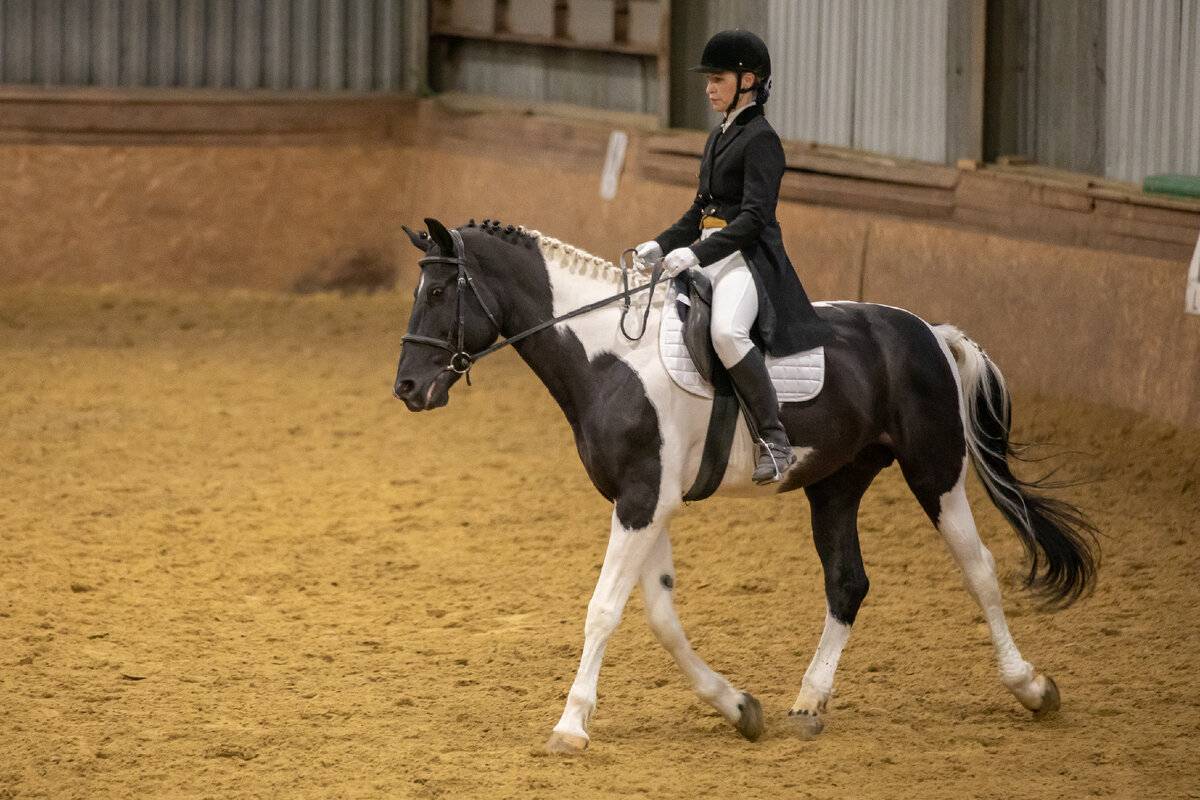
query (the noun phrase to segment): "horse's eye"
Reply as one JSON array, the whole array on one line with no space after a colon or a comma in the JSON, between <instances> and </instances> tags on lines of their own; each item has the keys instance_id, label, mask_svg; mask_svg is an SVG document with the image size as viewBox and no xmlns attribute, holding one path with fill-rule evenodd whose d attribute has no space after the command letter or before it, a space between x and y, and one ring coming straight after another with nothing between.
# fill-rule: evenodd
<instances>
[{"instance_id":1,"label":"horse's eye","mask_svg":"<svg viewBox=\"0 0 1200 800\"><path fill-rule=\"evenodd\" d=\"M444 293L444 288L438 287L431 289L430 294L431 298L436 299L440 299Z\"/></svg>"}]
</instances>

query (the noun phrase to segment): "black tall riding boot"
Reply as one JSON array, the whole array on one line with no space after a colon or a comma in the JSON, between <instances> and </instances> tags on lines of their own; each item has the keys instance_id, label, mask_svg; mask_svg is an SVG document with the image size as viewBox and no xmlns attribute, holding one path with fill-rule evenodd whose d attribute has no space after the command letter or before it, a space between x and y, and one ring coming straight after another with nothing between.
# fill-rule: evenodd
<instances>
[{"instance_id":1,"label":"black tall riding boot","mask_svg":"<svg viewBox=\"0 0 1200 800\"><path fill-rule=\"evenodd\" d=\"M797 461L780 420L777 396L770 378L762 352L755 347L744 356L742 360L728 370L740 398L752 432L760 446L760 455L753 477L754 483L761 485L780 481L787 469Z\"/></svg>"}]
</instances>

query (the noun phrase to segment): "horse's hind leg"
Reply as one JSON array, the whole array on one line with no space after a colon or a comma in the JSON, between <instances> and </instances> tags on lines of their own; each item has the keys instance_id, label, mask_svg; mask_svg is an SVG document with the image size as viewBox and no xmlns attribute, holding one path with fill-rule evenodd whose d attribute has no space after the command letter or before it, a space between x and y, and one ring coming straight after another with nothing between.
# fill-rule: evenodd
<instances>
[{"instance_id":1,"label":"horse's hind leg","mask_svg":"<svg viewBox=\"0 0 1200 800\"><path fill-rule=\"evenodd\" d=\"M805 489L810 501L813 538L824 572L827 611L824 629L816 652L804 676L800 693L788 714L788 722L803 735L815 735L824 728L823 714L833 691L834 673L859 609L869 587L859 548L857 516L861 498L877 473L891 462L892 458L886 448L865 449L853 462L832 475Z\"/></svg>"},{"instance_id":2,"label":"horse's hind leg","mask_svg":"<svg viewBox=\"0 0 1200 800\"><path fill-rule=\"evenodd\" d=\"M1060 704L1058 688L1048 676L1036 673L1032 665L1024 660L1013 640L1004 615L999 585L996 576L994 558L979 537L965 491L966 463L957 484L938 499L935 509L930 515L963 573L966 588L981 608L990 631L1002 684L1011 691L1025 707L1037 713L1045 713L1057 710ZM931 507L918 495L928 512Z\"/></svg>"},{"instance_id":3,"label":"horse's hind leg","mask_svg":"<svg viewBox=\"0 0 1200 800\"><path fill-rule=\"evenodd\" d=\"M748 740L755 741L764 729L760 703L749 694L733 687L729 681L711 669L692 649L684 633L674 607L674 568L668 533L663 529L643 565L640 582L644 597L646 619L653 634L675 659L698 696L722 713Z\"/></svg>"}]
</instances>

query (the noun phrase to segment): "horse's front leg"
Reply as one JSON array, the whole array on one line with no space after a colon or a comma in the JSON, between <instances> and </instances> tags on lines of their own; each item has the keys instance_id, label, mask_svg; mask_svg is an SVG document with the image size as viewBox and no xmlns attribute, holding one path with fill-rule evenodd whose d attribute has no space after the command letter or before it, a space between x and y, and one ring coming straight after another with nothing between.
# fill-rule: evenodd
<instances>
[{"instance_id":1,"label":"horse's front leg","mask_svg":"<svg viewBox=\"0 0 1200 800\"><path fill-rule=\"evenodd\" d=\"M658 533L657 541L643 564L640 581L644 599L647 622L657 640L671 653L699 697L715 708L749 740L756 741L764 730L763 717L760 703L748 693L737 689L725 678L710 668L692 649L683 630L674 607L674 591L675 583L673 561L668 533L665 529Z\"/></svg>"},{"instance_id":2,"label":"horse's front leg","mask_svg":"<svg viewBox=\"0 0 1200 800\"><path fill-rule=\"evenodd\" d=\"M614 508L611 534L602 569L587 612L584 647L578 672L569 694L563 714L546 744L547 751L558 753L580 753L586 748L590 739L585 728L596 705L598 675L604 652L610 636L618 625L630 592L638 579L647 556L664 530L664 524L653 522L645 528L631 530L622 525Z\"/></svg>"}]
</instances>

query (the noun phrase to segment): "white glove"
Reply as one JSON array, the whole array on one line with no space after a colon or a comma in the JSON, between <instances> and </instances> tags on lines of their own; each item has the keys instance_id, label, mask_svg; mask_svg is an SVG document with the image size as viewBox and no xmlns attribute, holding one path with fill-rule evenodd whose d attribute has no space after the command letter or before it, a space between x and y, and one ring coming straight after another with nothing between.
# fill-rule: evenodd
<instances>
[{"instance_id":1,"label":"white glove","mask_svg":"<svg viewBox=\"0 0 1200 800\"><path fill-rule=\"evenodd\" d=\"M666 277L673 277L689 269L700 267L699 259L690 247L681 247L673 250L667 254L663 262L663 272Z\"/></svg>"},{"instance_id":2,"label":"white glove","mask_svg":"<svg viewBox=\"0 0 1200 800\"><path fill-rule=\"evenodd\" d=\"M651 240L638 245L635 249L636 258L647 265L651 265L662 257L663 253L660 245L655 240Z\"/></svg>"}]
</instances>

